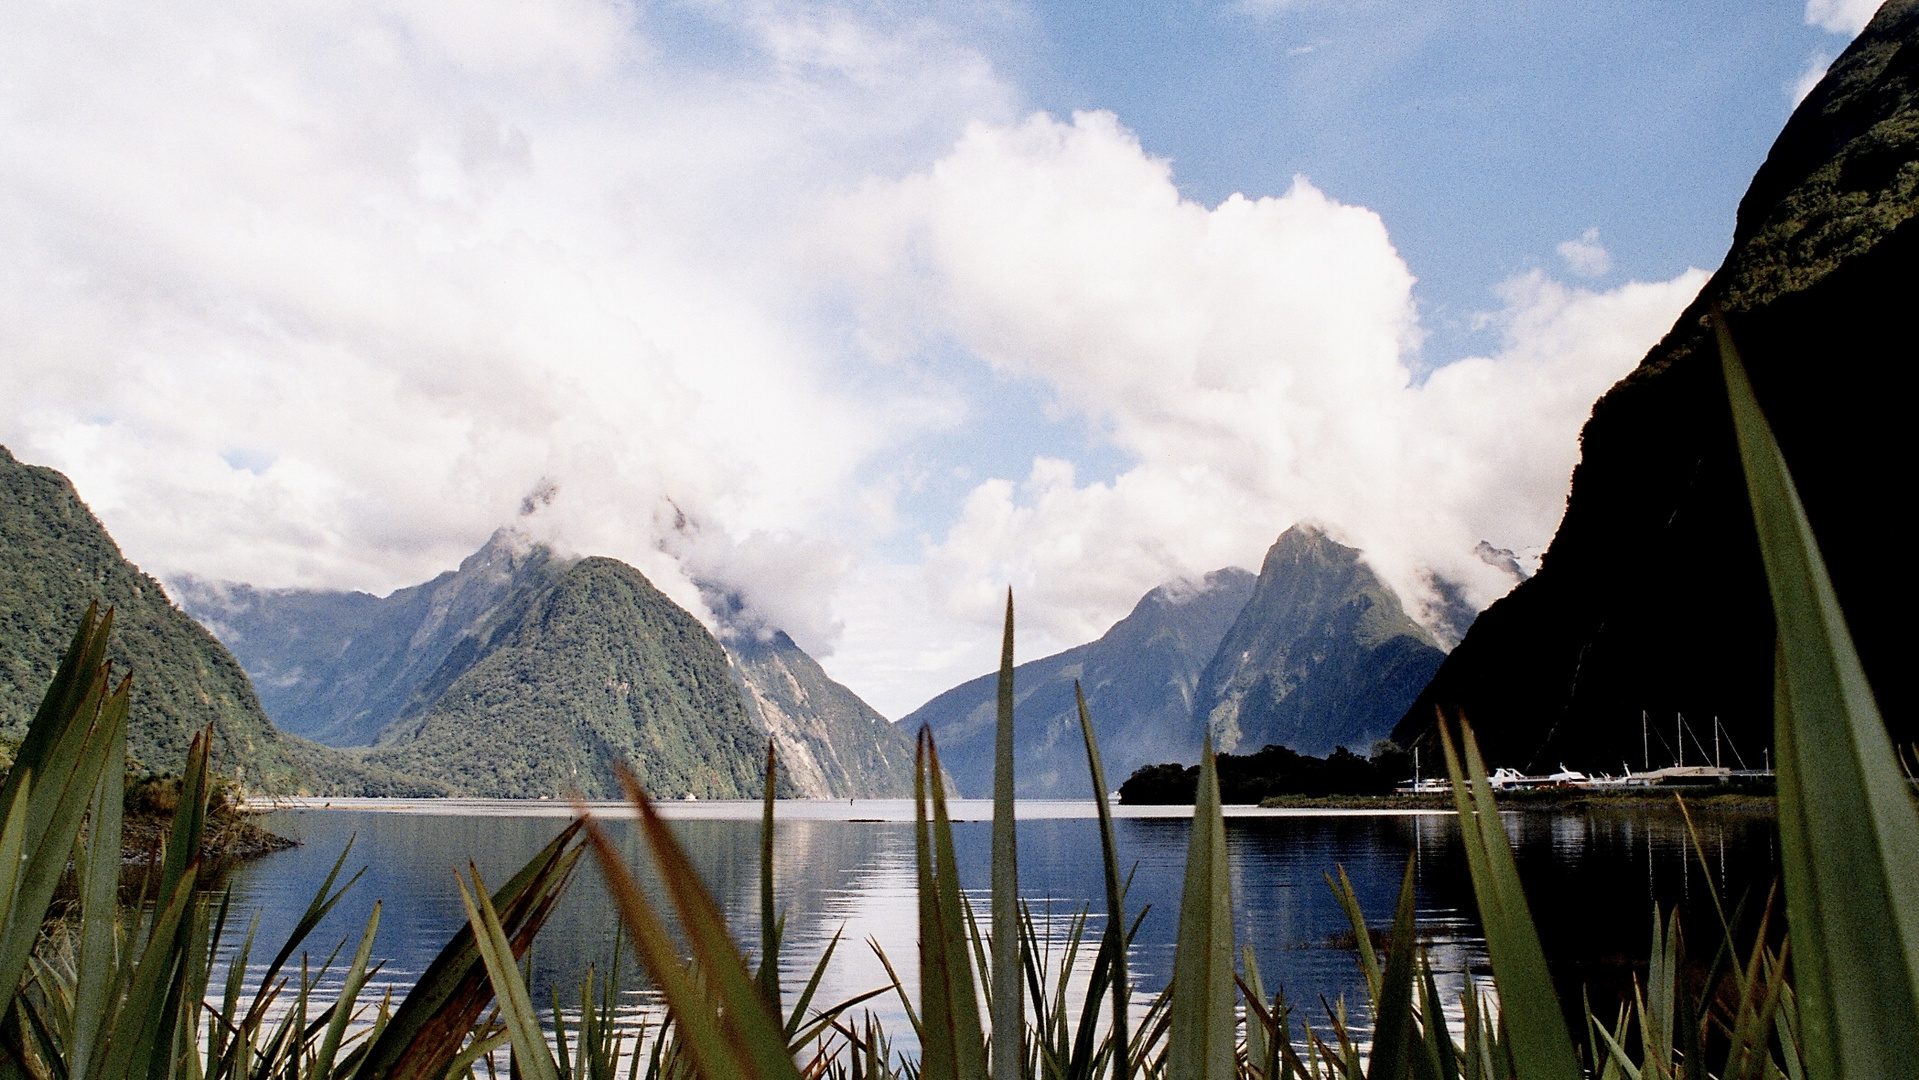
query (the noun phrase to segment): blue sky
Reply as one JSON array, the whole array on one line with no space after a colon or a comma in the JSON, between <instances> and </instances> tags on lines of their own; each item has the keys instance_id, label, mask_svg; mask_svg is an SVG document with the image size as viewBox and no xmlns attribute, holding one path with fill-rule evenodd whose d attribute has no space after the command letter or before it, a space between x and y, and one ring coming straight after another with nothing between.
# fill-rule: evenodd
<instances>
[{"instance_id":1,"label":"blue sky","mask_svg":"<svg viewBox=\"0 0 1919 1080\"><path fill-rule=\"evenodd\" d=\"M1492 306L1491 287L1508 276L1555 261L1555 245L1596 226L1615 266L1608 278L1665 279L1690 266L1715 267L1731 238L1732 208L1793 105L1791 88L1814 55L1831 56L1845 39L1807 23L1804 5L1792 2L1684 3L1631 0L1605 4L1316 2L1249 5L1166 2L1046 5L1035 13L1033 36L1008 44L1034 105L1059 113L1097 107L1116 111L1152 152L1171 158L1184 194L1210 204L1232 193L1279 194L1301 173L1332 195L1380 212L1420 283L1418 293L1429 332L1426 361L1437 364L1486 346L1471 330L1471 316Z\"/></svg>"},{"instance_id":2,"label":"blue sky","mask_svg":"<svg viewBox=\"0 0 1919 1080\"><path fill-rule=\"evenodd\" d=\"M1480 539L1533 556L1551 539L1589 405L1655 341L1724 253L1738 197L1803 88L1870 13L1853 0L1801 3L964 3L377 0L155 9L121 1L0 8L0 442L69 473L131 557L156 574L384 592L449 568L503 524L568 550L626 558L696 611L703 582L745 597L744 633L778 625L894 716L991 663L998 598L1009 583L1021 594L1026 656L1090 639L1163 580L1256 561L1284 527L1313 520L1359 548L1420 614L1445 580L1487 603L1513 581L1472 554ZM517 512L529 490L557 493L530 518Z\"/></svg>"}]
</instances>

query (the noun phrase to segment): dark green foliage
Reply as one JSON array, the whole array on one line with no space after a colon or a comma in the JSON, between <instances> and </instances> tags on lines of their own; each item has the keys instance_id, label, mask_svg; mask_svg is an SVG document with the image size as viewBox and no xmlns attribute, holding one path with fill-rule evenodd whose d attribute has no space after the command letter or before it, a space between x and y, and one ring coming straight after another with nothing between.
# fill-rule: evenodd
<instances>
[{"instance_id":1,"label":"dark green foliage","mask_svg":"<svg viewBox=\"0 0 1919 1080\"><path fill-rule=\"evenodd\" d=\"M1222 801L1227 804L1253 804L1272 796L1378 795L1390 793L1409 773L1407 754L1392 743L1380 743L1369 760L1338 746L1324 758L1303 755L1284 746L1269 745L1253 755L1216 755ZM1119 788L1120 802L1135 805L1192 805L1195 800L1200 767L1168 763L1139 768Z\"/></svg>"},{"instance_id":2,"label":"dark green foliage","mask_svg":"<svg viewBox=\"0 0 1919 1080\"><path fill-rule=\"evenodd\" d=\"M1270 744L1288 745L1309 753L1326 753L1337 745L1368 746L1385 736L1445 659L1434 637L1406 614L1397 596L1360 560L1360 554L1308 526L1294 526L1267 552L1256 587L1200 680L1193 706L1194 720L1222 752Z\"/></svg>"},{"instance_id":3,"label":"dark green foliage","mask_svg":"<svg viewBox=\"0 0 1919 1080\"><path fill-rule=\"evenodd\" d=\"M1432 730L1435 705L1471 716L1491 763L1529 769L1559 765L1617 772L1625 761L1640 766L1640 710L1669 725L1676 711L1702 726L1718 715L1749 764L1772 742L1773 619L1713 339L1702 318L1716 301L1731 317L1756 393L1799 483L1867 674L1883 690L1882 715L1898 744L1919 739L1919 710L1904 692L1919 581L1885 568L1906 527L1904 499L1888 496L1888 479L1912 473L1909 402L1912 284L1919 276L1919 3L1892 0L1841 56L1787 124L1740 205L1733 247L1719 271L1662 342L1594 407L1564 519L1538 574L1484 612L1393 735L1406 746Z\"/></svg>"},{"instance_id":4,"label":"dark green foliage","mask_svg":"<svg viewBox=\"0 0 1919 1080\"><path fill-rule=\"evenodd\" d=\"M33 707L59 659L71 628L90 604L112 605L116 613L107 658L136 677L127 730L129 766L136 774L178 775L194 734L212 725L212 770L259 794L410 795L444 794L442 787L369 764L276 730L266 717L247 675L219 640L169 601L161 585L129 563L62 473L20 463L0 446L0 769L11 765L14 741L24 732Z\"/></svg>"},{"instance_id":5,"label":"dark green foliage","mask_svg":"<svg viewBox=\"0 0 1919 1080\"><path fill-rule=\"evenodd\" d=\"M422 712L523 613L530 595L555 581L567 564L553 558L550 549L502 528L456 570L382 598L359 592L289 589L271 590L185 578L174 582L182 608L213 630L252 677L268 715L282 729L330 746L368 746L395 717Z\"/></svg>"},{"instance_id":6,"label":"dark green foliage","mask_svg":"<svg viewBox=\"0 0 1919 1080\"><path fill-rule=\"evenodd\" d=\"M749 798L759 786L763 737L745 711L719 645L700 623L653 587L637 570L611 559L589 558L572 565L551 588L534 595L505 631L446 690L423 716L395 724L366 760L372 764L441 780L459 794L492 797L618 797L615 763L626 762L649 791L706 798Z\"/></svg>"},{"instance_id":7,"label":"dark green foliage","mask_svg":"<svg viewBox=\"0 0 1919 1080\"><path fill-rule=\"evenodd\" d=\"M1084 750L1075 695L1075 683L1082 685L1103 754L1118 776L1151 762L1196 757L1201 740L1190 706L1201 675L1253 590L1254 574L1228 567L1208 574L1199 582L1182 582L1153 589L1100 639L1015 668L1018 721L1014 737L1020 765L1016 791L1023 798L1085 798ZM941 694L898 722L906 733L927 724L940 742L942 759L962 794L985 798L993 786L998 676L989 673Z\"/></svg>"},{"instance_id":8,"label":"dark green foliage","mask_svg":"<svg viewBox=\"0 0 1919 1080\"><path fill-rule=\"evenodd\" d=\"M211 723L214 729L213 768L256 791L291 792L312 783L312 775L302 775L279 735L268 722L242 669L212 635L169 602L160 584L128 562L64 476L54 470L22 464L0 446L0 733L17 739L23 732L75 625L90 604L112 605L117 612L108 657L137 679L129 714L128 751L147 771L177 772L194 734Z\"/></svg>"},{"instance_id":9,"label":"dark green foliage","mask_svg":"<svg viewBox=\"0 0 1919 1080\"><path fill-rule=\"evenodd\" d=\"M345 851L285 942L262 969L249 963L255 942L252 931L235 947L228 942L230 899L204 887L209 852L204 843L216 783L209 771L209 730L195 734L178 784L147 784L137 798L163 797L174 813L159 854L152 906L125 903L121 894L123 803L136 800L122 786L130 680L115 674L105 658L115 613L88 608L20 744L15 765L0 788L0 974L0 1076L30 1080L234 1080L269 1077L297 1080L436 1080L465 1074L465 1064L450 1069L463 1048L491 1046L492 1025L477 1023L494 990L470 931L457 934L392 1013L389 995L374 1014L361 1000L380 916L377 904L330 1005L316 1000L314 991L334 970L330 959L315 972L301 946L357 878L336 889ZM522 955L557 900L579 856L575 822L490 899L502 955ZM218 1007L208 1001L210 969L225 954L230 969ZM56 899L56 889L69 870L79 902ZM251 1002L241 1000L247 973L260 973ZM55 919L70 927L67 934L41 933ZM355 1020L373 1019L372 1030L348 1031Z\"/></svg>"}]
</instances>

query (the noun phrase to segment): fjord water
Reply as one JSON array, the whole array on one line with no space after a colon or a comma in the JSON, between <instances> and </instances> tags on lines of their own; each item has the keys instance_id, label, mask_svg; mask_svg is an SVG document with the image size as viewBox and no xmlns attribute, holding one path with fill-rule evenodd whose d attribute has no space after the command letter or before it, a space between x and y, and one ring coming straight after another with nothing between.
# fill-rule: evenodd
<instances>
[{"instance_id":1,"label":"fjord water","mask_svg":"<svg viewBox=\"0 0 1919 1080\"><path fill-rule=\"evenodd\" d=\"M1452 815L1229 809L1227 823L1238 942L1253 945L1269 993L1277 986L1322 1030L1325 1002L1347 999L1357 1028L1367 1026L1350 929L1323 876L1343 866L1375 927L1387 924L1408 854L1418 860L1419 917L1445 996L1487 970L1467 873ZM265 817L263 824L304 844L233 868L228 879L240 921L261 911L260 941L277 943L292 926L349 839L354 841L342 879L363 865L366 873L307 943L316 966L341 938L357 938L376 898L384 903L375 955L386 959L379 979L399 996L464 920L453 873L471 861L494 888L566 824L571 812L556 804L468 800L393 804L335 800L329 808L289 809ZM1627 986L1644 958L1652 904L1679 904L1696 941L1713 942L1718 923L1706 887L1709 880L1731 908L1745 892L1760 905L1777 872L1773 824L1766 816L1695 814L1699 843L1695 851L1679 813L1661 806L1508 814L1507 823L1540 932L1567 1001L1589 984L1596 1007ZM775 833L777 902L787 913L784 983L791 999L835 933L844 935L815 1004L828 1004L888 982L866 939L878 941L911 989L917 972L912 807L907 801L781 802ZM1061 947L1069 918L1083 906L1103 907L1104 887L1092 803L1021 803L1020 882L1046 942ZM1132 970L1144 997L1161 989L1170 970L1191 808L1121 807L1116 833L1122 865L1134 869L1128 914L1150 905L1132 951ZM756 802L669 804L678 834L746 946L757 951L759 824ZM615 944L615 916L597 870L587 861L533 949L534 994L549 1007L555 993L573 1002L588 963L604 969ZM953 803L955 842L964 884L984 919L991 804L964 800ZM638 830L617 808L601 806L610 833L636 866L644 866ZM866 1003L904 1043L911 1037L897 999L889 993ZM624 977L629 1008L643 1012L653 1000L631 968ZM1100 924L1096 914L1076 966L1089 967Z\"/></svg>"}]
</instances>

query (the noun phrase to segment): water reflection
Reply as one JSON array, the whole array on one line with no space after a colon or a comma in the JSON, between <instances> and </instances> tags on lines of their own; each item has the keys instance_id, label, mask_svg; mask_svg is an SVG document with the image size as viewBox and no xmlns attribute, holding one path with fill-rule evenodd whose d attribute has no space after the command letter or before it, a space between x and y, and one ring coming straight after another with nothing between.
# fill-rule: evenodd
<instances>
[{"instance_id":1,"label":"water reflection","mask_svg":"<svg viewBox=\"0 0 1919 1080\"><path fill-rule=\"evenodd\" d=\"M1347 922L1324 878L1342 866L1376 926L1387 923L1407 857L1418 860L1418 912L1444 994L1453 998L1466 978L1484 975L1484 954L1455 825L1446 815L1353 815L1289 812L1228 818L1237 940L1253 947L1268 987L1280 986L1315 1019L1343 994L1357 1015L1364 997ZM1699 819L1705 865L1689 850L1684 821L1674 812L1639 810L1507 815L1523 879L1563 993L1592 981L1595 1004L1627 985L1644 957L1651 904L1681 902L1693 927L1717 925L1703 885L1710 879L1732 901L1749 888L1762 900L1777 866L1770 820L1750 816ZM238 911L262 910L260 941L281 941L350 837L355 839L348 870L366 865L366 875L310 939L310 951L323 957L341 937L357 936L375 899L385 900L376 954L387 959L381 978L402 990L464 921L453 873L471 858L488 882L498 884L565 825L557 807L532 816L479 805L468 812L388 813L362 809L290 810L265 822L305 845L234 869L230 878ZM910 987L917 977L912 825L894 804L783 804L776 834L777 903L788 912L783 978L796 991L836 933L842 940L819 994L821 1004L849 997L888 981L867 940L883 947ZM1088 805L1047 804L1020 822L1020 879L1048 947L1057 948L1073 913L1090 905L1089 937L1101 932L1104 888L1096 823ZM1116 822L1121 860L1134 874L1129 909L1150 906L1130 960L1142 998L1160 990L1170 972L1189 822L1181 817L1141 816ZM744 942L758 944L757 806L710 803L677 808L676 830ZM615 917L598 873L588 862L534 947L534 992L539 1001L571 995L589 962L605 966L615 939ZM978 807L960 806L953 837L965 884L984 918L991 827ZM608 831L635 866L643 863L641 837L631 820L612 820ZM889 994L869 1004L892 1031L906 1032L905 1016ZM647 1003L636 972L627 973L635 1008ZM1078 958L1082 973L1093 961L1090 946Z\"/></svg>"}]
</instances>

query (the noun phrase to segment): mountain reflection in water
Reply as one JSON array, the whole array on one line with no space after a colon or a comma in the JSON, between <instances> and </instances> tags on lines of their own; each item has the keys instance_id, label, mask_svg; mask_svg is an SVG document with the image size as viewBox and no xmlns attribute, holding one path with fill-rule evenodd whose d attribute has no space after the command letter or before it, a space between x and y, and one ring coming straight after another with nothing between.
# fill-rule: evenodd
<instances>
[{"instance_id":1,"label":"mountain reflection in water","mask_svg":"<svg viewBox=\"0 0 1919 1080\"><path fill-rule=\"evenodd\" d=\"M1452 815L1233 809L1227 820L1238 942L1253 945L1269 991L1281 986L1307 1020L1322 1028L1323 1006L1344 996L1360 1029L1367 1025L1350 929L1323 876L1343 865L1376 929L1388 924L1405 859L1417 853L1420 919L1444 996L1455 999L1463 978L1487 976L1470 886ZM316 965L342 937L357 939L375 899L385 901L375 955L387 961L379 979L399 996L464 920L453 873L471 860L494 888L562 827L571 812L562 804L467 801L405 804L335 800L329 806L278 810L262 822L305 845L232 868L228 877L240 923L259 909L261 943L282 941L350 837L355 841L346 874L366 865L366 874L307 942ZM1507 814L1528 896L1564 997L1590 983L1596 1010L1643 971L1652 903L1680 903L1695 942L1718 924L1705 887L1708 873L1730 909L1748 889L1757 908L1777 873L1774 826L1769 816L1695 814L1705 866L1692 849L1677 812L1637 808ZM867 938L881 944L916 997L916 914L910 801L781 802L775 844L778 904L788 912L783 984L795 994L836 932L844 935L815 1004L835 1002L887 982ZM1042 941L1060 946L1069 919L1082 905L1103 906L1104 886L1092 803L1021 803L1019 866L1023 893L1041 922ZM1170 973L1190 808L1122 808L1116 827L1121 862L1135 869L1128 911L1151 907L1135 941L1130 965L1142 998L1161 989ZM679 836L748 948L757 949L758 805L747 801L667 804ZM539 1002L573 1001L588 963L604 967L613 949L616 917L590 856L533 949L534 995ZM990 803L954 801L954 838L963 879L983 920L990 845ZM911 1042L904 1013L890 993L868 1003L903 1045ZM609 832L635 865L642 865L639 831L625 815L608 819ZM629 1007L648 1010L653 998L628 964ZM1096 913L1077 967L1088 969L1101 923Z\"/></svg>"}]
</instances>

